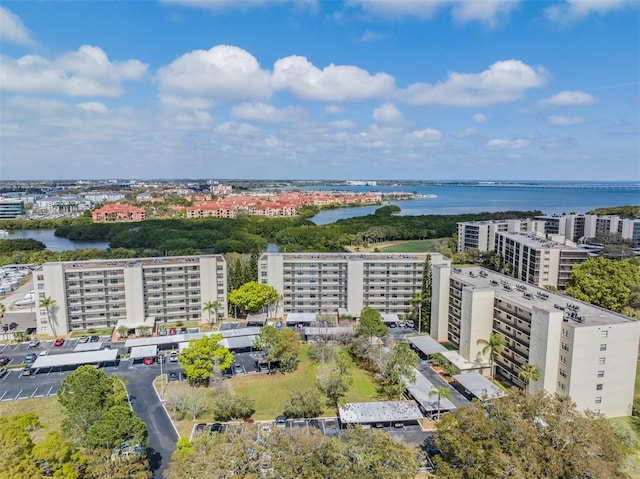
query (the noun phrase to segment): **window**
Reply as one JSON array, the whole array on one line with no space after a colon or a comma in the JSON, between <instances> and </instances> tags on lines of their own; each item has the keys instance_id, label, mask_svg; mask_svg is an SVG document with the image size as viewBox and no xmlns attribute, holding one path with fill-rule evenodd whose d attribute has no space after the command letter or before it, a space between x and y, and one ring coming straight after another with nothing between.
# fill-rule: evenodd
<instances>
[{"instance_id":1,"label":"window","mask_svg":"<svg viewBox=\"0 0 640 479\"><path fill-rule=\"evenodd\" d=\"M605 338L609 336L609 330L608 332L605 328L605 330L600 331L600 336L601 338Z\"/></svg>"},{"instance_id":2,"label":"window","mask_svg":"<svg viewBox=\"0 0 640 479\"><path fill-rule=\"evenodd\" d=\"M599 391L603 390L603 384L601 383L596 385L596 390Z\"/></svg>"},{"instance_id":3,"label":"window","mask_svg":"<svg viewBox=\"0 0 640 479\"><path fill-rule=\"evenodd\" d=\"M44 280L44 276L42 275L37 275L37 279L38 281L42 281Z\"/></svg>"},{"instance_id":4,"label":"window","mask_svg":"<svg viewBox=\"0 0 640 479\"><path fill-rule=\"evenodd\" d=\"M595 398L595 404L601 404L602 402L602 397L599 396Z\"/></svg>"},{"instance_id":5,"label":"window","mask_svg":"<svg viewBox=\"0 0 640 479\"><path fill-rule=\"evenodd\" d=\"M598 360L598 364L605 364L606 358L604 357L599 357Z\"/></svg>"},{"instance_id":6,"label":"window","mask_svg":"<svg viewBox=\"0 0 640 479\"><path fill-rule=\"evenodd\" d=\"M601 370L597 372L597 377L599 378L603 378L604 376L604 372L605 371Z\"/></svg>"},{"instance_id":7,"label":"window","mask_svg":"<svg viewBox=\"0 0 640 479\"><path fill-rule=\"evenodd\" d=\"M600 344L600 351L606 351L607 349L607 345L605 344Z\"/></svg>"},{"instance_id":8,"label":"window","mask_svg":"<svg viewBox=\"0 0 640 479\"><path fill-rule=\"evenodd\" d=\"M44 288L44 284L38 284L38 288L39 290L43 290Z\"/></svg>"}]
</instances>

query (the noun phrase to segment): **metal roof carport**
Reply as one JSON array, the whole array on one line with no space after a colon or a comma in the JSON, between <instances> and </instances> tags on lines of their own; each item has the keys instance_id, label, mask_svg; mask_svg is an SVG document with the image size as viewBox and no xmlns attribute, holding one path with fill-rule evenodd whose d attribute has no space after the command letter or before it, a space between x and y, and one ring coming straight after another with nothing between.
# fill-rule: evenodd
<instances>
[{"instance_id":1,"label":"metal roof carport","mask_svg":"<svg viewBox=\"0 0 640 479\"><path fill-rule=\"evenodd\" d=\"M415 402L407 400L408 401L393 401L375 402L349 403L338 406L340 421L345 424L395 423L398 422L414 422L424 417L422 413Z\"/></svg>"},{"instance_id":2,"label":"metal roof carport","mask_svg":"<svg viewBox=\"0 0 640 479\"><path fill-rule=\"evenodd\" d=\"M446 352L447 350L444 346L431 337L427 335L421 336L415 336L405 337L413 346L426 356L429 356L433 354Z\"/></svg>"},{"instance_id":3,"label":"metal roof carport","mask_svg":"<svg viewBox=\"0 0 640 479\"><path fill-rule=\"evenodd\" d=\"M499 398L505 396L506 392L479 373L469 372L470 373L457 374L452 377L465 388L472 395L482 400Z\"/></svg>"},{"instance_id":4,"label":"metal roof carport","mask_svg":"<svg viewBox=\"0 0 640 479\"><path fill-rule=\"evenodd\" d=\"M259 334L261 328L255 327L249 327L230 330L225 330L209 332L192 333L160 336L130 339L125 342L125 348L132 348L140 346L154 346L177 345L184 342L188 342L192 339L200 339L206 336L210 336L214 334L221 334L223 338L247 336L254 336Z\"/></svg>"},{"instance_id":5,"label":"metal roof carport","mask_svg":"<svg viewBox=\"0 0 640 479\"><path fill-rule=\"evenodd\" d=\"M487 364L483 363L475 363L467 360L457 352L449 350L441 353L447 360L461 372L468 372L480 370L481 371L486 368L491 367Z\"/></svg>"},{"instance_id":6,"label":"metal roof carport","mask_svg":"<svg viewBox=\"0 0 640 479\"><path fill-rule=\"evenodd\" d=\"M455 410L456 406L450 400L441 397L439 408L438 405L438 396L435 394L431 394L435 389L434 385L423 375L415 367L414 370L416 380L412 382L407 381L406 388L409 393L426 413L429 414L434 412L451 411Z\"/></svg>"},{"instance_id":7,"label":"metal roof carport","mask_svg":"<svg viewBox=\"0 0 640 479\"><path fill-rule=\"evenodd\" d=\"M317 317L316 313L288 313L286 316L286 323L312 323L316 321Z\"/></svg>"},{"instance_id":8,"label":"metal roof carport","mask_svg":"<svg viewBox=\"0 0 640 479\"><path fill-rule=\"evenodd\" d=\"M70 366L75 366L87 364L92 364L112 361L116 361L118 353L118 349L103 349L105 350L76 353L52 354L45 356L39 356L33 364L31 368L40 368Z\"/></svg>"},{"instance_id":9,"label":"metal roof carport","mask_svg":"<svg viewBox=\"0 0 640 479\"><path fill-rule=\"evenodd\" d=\"M311 336L330 336L347 335L351 335L355 334L354 327L303 327L303 334L308 337Z\"/></svg>"},{"instance_id":10,"label":"metal roof carport","mask_svg":"<svg viewBox=\"0 0 640 479\"><path fill-rule=\"evenodd\" d=\"M245 336L241 337L224 338L218 343L222 346L230 350L231 351L236 350L249 349L253 347L255 341L258 336Z\"/></svg>"},{"instance_id":11,"label":"metal roof carport","mask_svg":"<svg viewBox=\"0 0 640 479\"><path fill-rule=\"evenodd\" d=\"M102 349L103 345L103 342L99 341L98 342L94 342L80 343L76 345L73 351L74 353L92 351L96 351Z\"/></svg>"},{"instance_id":12,"label":"metal roof carport","mask_svg":"<svg viewBox=\"0 0 640 479\"><path fill-rule=\"evenodd\" d=\"M136 360L134 359L153 357L157 356L157 349L158 349L156 345L149 345L147 346L139 346L131 348L130 360Z\"/></svg>"}]
</instances>

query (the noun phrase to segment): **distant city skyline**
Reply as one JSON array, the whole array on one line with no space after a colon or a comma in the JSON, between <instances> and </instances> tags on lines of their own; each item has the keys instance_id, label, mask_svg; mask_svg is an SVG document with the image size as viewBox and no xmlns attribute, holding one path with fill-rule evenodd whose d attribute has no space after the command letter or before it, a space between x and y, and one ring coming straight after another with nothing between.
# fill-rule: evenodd
<instances>
[{"instance_id":1,"label":"distant city skyline","mask_svg":"<svg viewBox=\"0 0 640 479\"><path fill-rule=\"evenodd\" d=\"M39 2L7 1L0 8L0 180L151 178L398 180L521 180L640 181L640 2L635 0L497 1L442 0L414 1L224 0L162 0L156 1Z\"/></svg>"}]
</instances>

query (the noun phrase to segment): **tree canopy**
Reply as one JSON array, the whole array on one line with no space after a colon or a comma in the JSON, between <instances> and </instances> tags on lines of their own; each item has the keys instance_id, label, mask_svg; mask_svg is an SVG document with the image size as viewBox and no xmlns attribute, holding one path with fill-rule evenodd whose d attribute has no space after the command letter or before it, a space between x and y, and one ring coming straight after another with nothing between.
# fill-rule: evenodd
<instances>
[{"instance_id":1,"label":"tree canopy","mask_svg":"<svg viewBox=\"0 0 640 479\"><path fill-rule=\"evenodd\" d=\"M388 330L382 319L380 312L370 307L364 307L361 312L356 330L358 333L370 338L374 337L382 338L388 334Z\"/></svg>"},{"instance_id":2,"label":"tree canopy","mask_svg":"<svg viewBox=\"0 0 640 479\"><path fill-rule=\"evenodd\" d=\"M453 479L469 479L493 477L550 478L619 478L626 477L620 469L622 465L622 451L614 434L602 419L589 412L583 413L577 410L569 398L549 395L543 391L533 394L512 390L509 395L496 401L482 402L474 400L469 407L459 408L456 413L443 415L437 425L437 444L442 454L436 457L437 477Z\"/></svg>"},{"instance_id":3,"label":"tree canopy","mask_svg":"<svg viewBox=\"0 0 640 479\"><path fill-rule=\"evenodd\" d=\"M415 381L415 367L420 358L407 342L397 342L393 349L385 359L385 365L383 375L379 382L378 391L378 395L385 400L401 400L406 389L405 379L411 382Z\"/></svg>"},{"instance_id":4,"label":"tree canopy","mask_svg":"<svg viewBox=\"0 0 640 479\"><path fill-rule=\"evenodd\" d=\"M204 435L193 441L192 445L178 449L173 455L171 465L164 475L168 479L199 479L203 477L241 477L247 479L257 479L267 477L317 479L335 477L343 479L380 478L391 479L412 479L416 476L418 465L415 450L395 440L388 434L376 430L350 429L340 438L324 436L313 428L308 431L287 431L273 430L265 433L253 426L243 425L221 434Z\"/></svg>"},{"instance_id":5,"label":"tree canopy","mask_svg":"<svg viewBox=\"0 0 640 479\"><path fill-rule=\"evenodd\" d=\"M269 285L259 283L255 281L251 281L242 285L237 289L229 293L228 297L230 302L236 305L247 312L258 312L270 304L278 301L280 296L277 290L273 287Z\"/></svg>"},{"instance_id":6,"label":"tree canopy","mask_svg":"<svg viewBox=\"0 0 640 479\"><path fill-rule=\"evenodd\" d=\"M573 297L616 312L620 312L627 306L631 306L632 292L637 292L640 288L640 260L634 259L619 261L598 257L590 258L584 262L574 266L571 279L567 282L566 292Z\"/></svg>"},{"instance_id":7,"label":"tree canopy","mask_svg":"<svg viewBox=\"0 0 640 479\"><path fill-rule=\"evenodd\" d=\"M183 349L178 358L185 373L187 380L193 384L207 384L215 372L222 371L230 367L233 361L233 355L228 349L223 347L219 343L222 338L222 334L214 334L209 336L205 336L199 339L193 339L189 341L189 346Z\"/></svg>"}]
</instances>

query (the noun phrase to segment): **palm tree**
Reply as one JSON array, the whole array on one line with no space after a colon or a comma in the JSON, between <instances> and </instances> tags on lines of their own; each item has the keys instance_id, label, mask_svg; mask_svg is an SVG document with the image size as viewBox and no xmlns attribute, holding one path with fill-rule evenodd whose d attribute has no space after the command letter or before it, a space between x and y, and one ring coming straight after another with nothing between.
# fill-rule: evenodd
<instances>
[{"instance_id":1,"label":"palm tree","mask_svg":"<svg viewBox=\"0 0 640 479\"><path fill-rule=\"evenodd\" d=\"M53 333L53 336L56 336L56 331L53 322L51 318L54 307L57 301L50 296L41 298L39 304L40 308L45 309L47 314L47 319Z\"/></svg>"},{"instance_id":2,"label":"palm tree","mask_svg":"<svg viewBox=\"0 0 640 479\"><path fill-rule=\"evenodd\" d=\"M477 341L477 345L482 346L481 354L484 355L489 354L491 369L491 376L494 377L494 367L495 357L499 355L503 350L507 343L506 339L501 334L497 333L491 333L488 340L480 339Z\"/></svg>"},{"instance_id":3,"label":"palm tree","mask_svg":"<svg viewBox=\"0 0 640 479\"><path fill-rule=\"evenodd\" d=\"M540 378L540 369L535 365L527 363L522 366L521 370L518 374L518 377L527 384L527 391L529 391L530 385L532 381L538 381Z\"/></svg>"},{"instance_id":4,"label":"palm tree","mask_svg":"<svg viewBox=\"0 0 640 479\"><path fill-rule=\"evenodd\" d=\"M215 321L216 323L217 321L218 309L220 307L220 303L217 301L211 301L204 303L203 310L204 311L208 312L209 319L209 323L210 325L212 324L212 320L211 316L212 312L214 313Z\"/></svg>"},{"instance_id":5,"label":"palm tree","mask_svg":"<svg viewBox=\"0 0 640 479\"><path fill-rule=\"evenodd\" d=\"M437 417L436 421L440 419L440 407L442 398L446 399L450 401L452 400L452 394L451 389L447 386L436 386L434 385L432 390L429 393L429 397L437 395Z\"/></svg>"}]
</instances>

